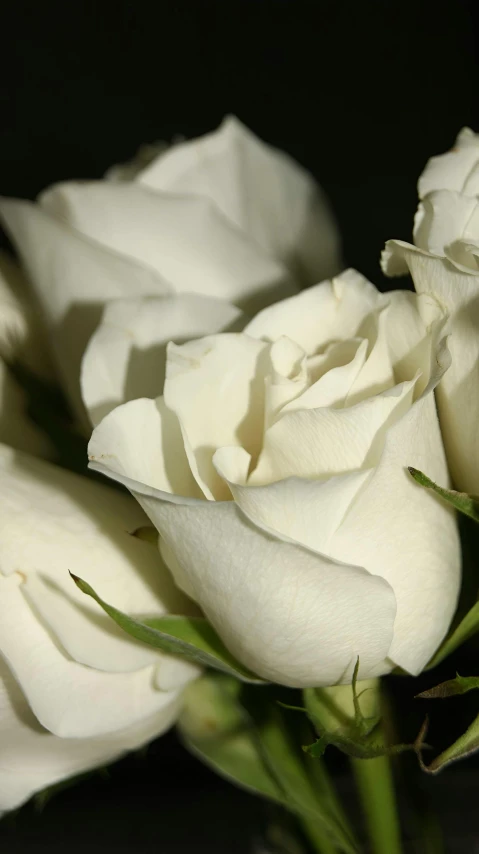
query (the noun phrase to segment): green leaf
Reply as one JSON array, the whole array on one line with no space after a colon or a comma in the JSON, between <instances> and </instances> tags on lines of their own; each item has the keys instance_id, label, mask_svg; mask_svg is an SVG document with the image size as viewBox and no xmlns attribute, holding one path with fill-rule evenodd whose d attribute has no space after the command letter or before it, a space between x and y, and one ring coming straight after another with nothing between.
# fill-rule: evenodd
<instances>
[{"instance_id":1,"label":"green leaf","mask_svg":"<svg viewBox=\"0 0 479 854\"><path fill-rule=\"evenodd\" d=\"M432 490L461 513L471 518L476 522L479 522L479 496L471 495L443 488L438 485L420 471L412 467L408 467L408 470L417 483L424 487Z\"/></svg>"},{"instance_id":2,"label":"green leaf","mask_svg":"<svg viewBox=\"0 0 479 854\"><path fill-rule=\"evenodd\" d=\"M472 690L479 688L479 677L462 677L456 673L456 678L451 680L446 681L432 688L422 692L415 697L420 698L427 699L442 698L446 698L452 696L464 694Z\"/></svg>"},{"instance_id":3,"label":"green leaf","mask_svg":"<svg viewBox=\"0 0 479 854\"><path fill-rule=\"evenodd\" d=\"M233 676L242 681L258 684L265 684L261 679L242 667L228 651L210 624L204 618L170 615L140 620L128 616L104 601L99 596L87 582L70 573L75 583L82 592L92 597L113 620L118 625L131 636L166 653L177 655L202 666L212 668Z\"/></svg>"},{"instance_id":4,"label":"green leaf","mask_svg":"<svg viewBox=\"0 0 479 854\"><path fill-rule=\"evenodd\" d=\"M436 774L448 765L454 762L468 757L479 750L479 715L473 722L463 735L458 738L454 743L433 760L429 765L425 765L422 758L422 749L424 746L424 740L427 730L428 721L426 720L417 739L417 743L416 750L420 764L423 770L431 774Z\"/></svg>"},{"instance_id":5,"label":"green leaf","mask_svg":"<svg viewBox=\"0 0 479 854\"><path fill-rule=\"evenodd\" d=\"M446 639L428 664L427 669L433 668L454 651L458 647L479 631L479 602L476 602L450 636Z\"/></svg>"},{"instance_id":6,"label":"green leaf","mask_svg":"<svg viewBox=\"0 0 479 854\"><path fill-rule=\"evenodd\" d=\"M248 790L279 803L297 815L325 830L343 854L355 854L359 849L332 813L318 798L303 764L300 752L296 752L290 740L278 711L268 697L256 715L248 713L241 700L241 686L237 681L211 673L189 685L185 693L184 708L178 723L180 735L186 746L194 755L222 776Z\"/></svg>"}]
</instances>

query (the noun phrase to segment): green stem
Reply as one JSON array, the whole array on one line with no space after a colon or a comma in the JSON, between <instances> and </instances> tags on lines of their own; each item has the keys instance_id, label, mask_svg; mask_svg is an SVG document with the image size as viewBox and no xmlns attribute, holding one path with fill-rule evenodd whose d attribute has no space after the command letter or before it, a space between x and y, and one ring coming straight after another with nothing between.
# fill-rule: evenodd
<instances>
[{"instance_id":1,"label":"green stem","mask_svg":"<svg viewBox=\"0 0 479 854\"><path fill-rule=\"evenodd\" d=\"M393 779L389 757L383 756L373 759L355 759L351 760L361 801L370 840L372 854L401 854L402 850L400 827L397 813Z\"/></svg>"},{"instance_id":2,"label":"green stem","mask_svg":"<svg viewBox=\"0 0 479 854\"><path fill-rule=\"evenodd\" d=\"M351 844L353 850L359 850L358 844L356 839L348 817L342 805L323 760L317 760L307 761L307 766L320 802L328 808L330 814L337 822L347 836Z\"/></svg>"},{"instance_id":3,"label":"green stem","mask_svg":"<svg viewBox=\"0 0 479 854\"><path fill-rule=\"evenodd\" d=\"M317 822L301 816L300 823L304 832L314 851L318 854L337 854L338 849L329 836Z\"/></svg>"}]
</instances>

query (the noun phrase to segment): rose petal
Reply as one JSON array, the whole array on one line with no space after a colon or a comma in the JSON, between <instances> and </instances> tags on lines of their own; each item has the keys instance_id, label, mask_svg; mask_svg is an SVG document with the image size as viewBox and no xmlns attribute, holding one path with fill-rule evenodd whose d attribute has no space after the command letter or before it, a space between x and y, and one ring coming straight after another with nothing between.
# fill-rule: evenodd
<instances>
[{"instance_id":1,"label":"rose petal","mask_svg":"<svg viewBox=\"0 0 479 854\"><path fill-rule=\"evenodd\" d=\"M403 241L395 240L387 240L385 247L382 251L380 261L381 270L387 276L394 277L407 275L409 271L408 266L403 253L403 248L410 248L410 244ZM422 250L417 249L418 252Z\"/></svg>"},{"instance_id":2,"label":"rose petal","mask_svg":"<svg viewBox=\"0 0 479 854\"><path fill-rule=\"evenodd\" d=\"M396 382L408 381L418 369L421 373L416 386L416 396L422 394L433 373L432 366L437 367L437 333L441 331L447 318L446 313L437 300L431 295L417 294L401 290L395 290L388 293L389 310L385 312L387 343Z\"/></svg>"},{"instance_id":3,"label":"rose petal","mask_svg":"<svg viewBox=\"0 0 479 854\"><path fill-rule=\"evenodd\" d=\"M343 405L354 383L366 361L368 345L368 341L355 338L346 341L331 345L324 354L308 360L308 372L314 381L305 391L283 407L280 414L301 410L331 407L337 407Z\"/></svg>"},{"instance_id":4,"label":"rose petal","mask_svg":"<svg viewBox=\"0 0 479 854\"><path fill-rule=\"evenodd\" d=\"M90 340L83 358L81 375L82 397L94 426L116 406L129 400L142 397L157 397L163 390L166 360L166 344L172 340L179 342L229 328L240 322L242 315L241 311L225 301L189 294L183 295L112 301L106 305L101 322Z\"/></svg>"},{"instance_id":5,"label":"rose petal","mask_svg":"<svg viewBox=\"0 0 479 854\"><path fill-rule=\"evenodd\" d=\"M175 290L224 299L246 306L253 305L256 309L271 301L296 292L287 271L265 253L222 215L209 200L193 196L185 196L154 192L135 183L98 182L58 184L41 195L40 204L53 216L112 250L119 252L149 266L172 284Z\"/></svg>"},{"instance_id":6,"label":"rose petal","mask_svg":"<svg viewBox=\"0 0 479 854\"><path fill-rule=\"evenodd\" d=\"M51 341L66 388L78 412L85 415L80 396L79 382L81 359L87 343L99 322L103 305L109 299L131 296L132 291L137 296L168 293L172 289L156 272L130 259L89 240L48 215L45 211L29 202L3 199L0 203L0 213L7 229L18 250L44 314Z\"/></svg>"},{"instance_id":7,"label":"rose petal","mask_svg":"<svg viewBox=\"0 0 479 854\"><path fill-rule=\"evenodd\" d=\"M0 355L8 361L18 360L30 370L49 380L53 378L53 369L44 331L37 313L28 293L28 284L18 264L4 252L0 252Z\"/></svg>"},{"instance_id":8,"label":"rose petal","mask_svg":"<svg viewBox=\"0 0 479 854\"><path fill-rule=\"evenodd\" d=\"M354 337L361 323L366 316L381 305L384 299L374 286L354 270L348 270L330 281L325 281L275 305L269 307L260 312L243 331L252 337L275 341L282 335L289 337L302 347L308 355L312 355L333 341Z\"/></svg>"},{"instance_id":9,"label":"rose petal","mask_svg":"<svg viewBox=\"0 0 479 854\"><path fill-rule=\"evenodd\" d=\"M256 467L251 474L249 481L250 485L261 485L293 476L308 478L316 478L371 467L377 462L381 454L386 431L392 422L396 421L411 406L417 377L381 394L344 409L334 409L326 408L286 412L265 433L263 448Z\"/></svg>"},{"instance_id":10,"label":"rose petal","mask_svg":"<svg viewBox=\"0 0 479 854\"><path fill-rule=\"evenodd\" d=\"M363 365L351 385L345 399L345 405L349 406L392 388L395 383L395 379L388 339L388 323L387 316L390 306L386 306L366 317L358 330L358 336L363 336L368 343L368 352Z\"/></svg>"},{"instance_id":11,"label":"rose petal","mask_svg":"<svg viewBox=\"0 0 479 854\"><path fill-rule=\"evenodd\" d=\"M453 479L458 488L473 493L479 491L479 434L477 428L479 417L479 398L477 391L479 384L479 278L458 271L446 260L429 256L412 246L397 241L386 247L389 252L399 256L410 271L418 292L436 297L451 317L450 328L451 334L448 340L452 361L450 368L446 371L436 392L443 436Z\"/></svg>"},{"instance_id":12,"label":"rose petal","mask_svg":"<svg viewBox=\"0 0 479 854\"><path fill-rule=\"evenodd\" d=\"M174 145L161 154L140 173L137 179L141 184L157 190L195 195L212 200L226 217L271 255L286 265L294 276L305 284L312 284L337 273L341 269L338 233L325 197L311 176L287 155L261 141L233 116L228 116L216 131L199 138Z\"/></svg>"},{"instance_id":13,"label":"rose petal","mask_svg":"<svg viewBox=\"0 0 479 854\"><path fill-rule=\"evenodd\" d=\"M114 442L103 428L115 417L115 430L127 429L124 411L136 403L130 403L114 411L94 432L92 441L104 450L103 462L93 468L127 485L147 511L174 561L168 562L178 584L198 602L233 654L260 675L290 685L318 685L350 680L356 659L359 654L364 679L370 671L383 672L392 632L395 604L390 588L355 566L340 566L323 555L308 550L260 525L251 525L233 502L207 502L181 498L156 490L151 481L139 482L138 475L146 470L145 463L109 454ZM145 460L149 457L148 448L142 444ZM95 436L100 429L102 433L100 444Z\"/></svg>"},{"instance_id":14,"label":"rose petal","mask_svg":"<svg viewBox=\"0 0 479 854\"><path fill-rule=\"evenodd\" d=\"M454 148L444 154L430 158L418 182L418 191L421 199L433 191L445 189L462 193L471 196L479 195L479 136L468 128L463 128L457 138Z\"/></svg>"},{"instance_id":15,"label":"rose petal","mask_svg":"<svg viewBox=\"0 0 479 854\"><path fill-rule=\"evenodd\" d=\"M14 575L8 578L0 576L0 647L2 654L21 686L32 710L42 725L51 732L63 738L80 738L105 735L140 723L152 715L176 704L178 695L156 689L153 684L154 669L152 665L131 673L106 673L78 663L67 656L53 640L27 601Z\"/></svg>"},{"instance_id":16,"label":"rose petal","mask_svg":"<svg viewBox=\"0 0 479 854\"><path fill-rule=\"evenodd\" d=\"M325 556L284 540L250 523L233 502L201 502L185 505L158 500L151 515L193 588L195 598L232 653L249 668L264 678L292 686L336 684L339 680L349 681L358 655L360 659L362 678L367 678L368 670L386 657L390 644L395 612L394 596L389 585L354 566L339 565Z\"/></svg>"},{"instance_id":17,"label":"rose petal","mask_svg":"<svg viewBox=\"0 0 479 854\"><path fill-rule=\"evenodd\" d=\"M149 483L155 488L183 496L198 497L201 493L189 466L178 421L174 413L166 407L162 397L155 400L145 399L134 400L116 408L106 416L94 431L89 444L88 451L90 461L100 465L105 464L113 467L118 474L127 476L127 472L134 471L134 478Z\"/></svg>"},{"instance_id":18,"label":"rose petal","mask_svg":"<svg viewBox=\"0 0 479 854\"><path fill-rule=\"evenodd\" d=\"M479 205L476 199L467 197L455 192L442 190L431 193L420 203L415 217L414 234L414 242L418 247L435 255L443 256L447 253L452 254L457 253L457 241L473 241L479 237ZM458 258L461 264L465 259Z\"/></svg>"},{"instance_id":19,"label":"rose petal","mask_svg":"<svg viewBox=\"0 0 479 854\"><path fill-rule=\"evenodd\" d=\"M215 453L214 463L220 475L227 481L236 502L250 519L316 551L328 554L329 542L355 498L371 476L371 470L349 473L318 481L292 477L262 486L249 486L247 480L249 456L241 448L221 448ZM247 459L241 460L243 454Z\"/></svg>"},{"instance_id":20,"label":"rose petal","mask_svg":"<svg viewBox=\"0 0 479 854\"><path fill-rule=\"evenodd\" d=\"M28 401L23 390L17 382L5 362L0 357L0 442L22 451L26 451L36 456L47 458L52 457L54 450L47 437L29 418L27 412Z\"/></svg>"},{"instance_id":21,"label":"rose petal","mask_svg":"<svg viewBox=\"0 0 479 854\"><path fill-rule=\"evenodd\" d=\"M133 615L173 613L182 613L186 605L184 598L175 587L155 547L129 534L146 522L136 503L91 481L27 456L16 454L9 448L0 448L0 487L2 510L0 529L2 548L0 571L5 577L19 572L24 580L21 590L70 656L78 662L100 670L126 672L154 664L161 667L162 655L133 640L112 623L93 600L84 596L72 582L69 572L85 577L119 608Z\"/></svg>"},{"instance_id":22,"label":"rose petal","mask_svg":"<svg viewBox=\"0 0 479 854\"><path fill-rule=\"evenodd\" d=\"M153 715L135 726L101 738L58 738L47 731L38 723L18 685L5 664L0 660L0 739L2 746L0 758L0 811L16 809L37 792L62 780L107 764L128 750L137 749L169 728L174 721L177 713L177 703L171 702Z\"/></svg>"},{"instance_id":23,"label":"rose petal","mask_svg":"<svg viewBox=\"0 0 479 854\"><path fill-rule=\"evenodd\" d=\"M277 415L282 408L301 394L309 386L309 381L306 355L300 346L287 337L283 336L272 344L270 350L271 372L265 379L264 422L265 428L269 427L275 420Z\"/></svg>"},{"instance_id":24,"label":"rose petal","mask_svg":"<svg viewBox=\"0 0 479 854\"><path fill-rule=\"evenodd\" d=\"M263 432L264 414L264 380L270 369L269 347L265 343L241 334L224 334L207 337L178 346L170 343L168 350L164 398L166 406L178 417L191 465L206 496L220 498L228 495L228 490L213 466L212 459L215 449L225 445L242 445L254 458L260 450Z\"/></svg>"},{"instance_id":25,"label":"rose petal","mask_svg":"<svg viewBox=\"0 0 479 854\"><path fill-rule=\"evenodd\" d=\"M330 554L340 560L348 562L354 557L355 562L387 580L394 590L398 608L394 631L394 637L389 657L405 670L416 675L423 669L445 635L455 610L460 583L460 547L454 515L436 496L416 485L406 470L409 465L417 467L440 484L447 484L447 467L435 407L433 394L429 394L416 402L408 413L389 430L383 455L378 466L362 490L360 500L354 502L330 542Z\"/></svg>"}]
</instances>

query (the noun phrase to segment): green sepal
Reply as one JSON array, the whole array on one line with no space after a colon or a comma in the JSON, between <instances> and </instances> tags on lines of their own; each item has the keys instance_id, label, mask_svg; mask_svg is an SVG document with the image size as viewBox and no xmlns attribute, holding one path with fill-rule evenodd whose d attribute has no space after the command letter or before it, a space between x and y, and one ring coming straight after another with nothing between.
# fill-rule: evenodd
<instances>
[{"instance_id":1,"label":"green sepal","mask_svg":"<svg viewBox=\"0 0 479 854\"><path fill-rule=\"evenodd\" d=\"M339 686L323 689L305 689L303 693L306 713L312 722L319 737L315 742L302 748L313 758L320 758L328 746L332 745L349 756L360 759L370 759L414 749L412 745L402 744L388 747L383 741L379 728L381 718L378 697L378 680L368 680L368 686L359 695L357 691L357 680L359 665L359 658L356 663L351 686ZM362 696L366 698L366 713L362 710L360 702Z\"/></svg>"},{"instance_id":2,"label":"green sepal","mask_svg":"<svg viewBox=\"0 0 479 854\"><path fill-rule=\"evenodd\" d=\"M166 653L182 657L193 663L214 669L233 676L242 681L257 684L265 684L263 680L253 674L236 661L226 648L214 629L204 617L168 615L140 620L129 616L102 600L87 582L70 573L77 587L84 593L92 597L113 620L121 628L132 637Z\"/></svg>"},{"instance_id":3,"label":"green sepal","mask_svg":"<svg viewBox=\"0 0 479 854\"><path fill-rule=\"evenodd\" d=\"M479 631L479 602L476 602L453 631L450 636L445 639L442 644L428 664L426 669L430 669L434 667L451 654L458 647Z\"/></svg>"},{"instance_id":4,"label":"green sepal","mask_svg":"<svg viewBox=\"0 0 479 854\"><path fill-rule=\"evenodd\" d=\"M428 726L428 717L425 721L417 739L416 751L422 769L428 773L435 774L451 763L466 758L479 750L479 715L464 733L451 745L432 761L429 765L425 764L422 758L422 751L424 747L424 740ZM417 695L417 697L426 699L445 698L464 694L479 688L479 677L462 677L456 673L456 678L442 683Z\"/></svg>"},{"instance_id":5,"label":"green sepal","mask_svg":"<svg viewBox=\"0 0 479 854\"><path fill-rule=\"evenodd\" d=\"M467 758L479 750L479 714L463 735L462 735L451 745L438 756L427 766L422 759L422 751L425 746L424 741L427 732L428 724L427 717L420 732L416 744L416 752L422 769L429 774L437 774L445 767L454 762Z\"/></svg>"},{"instance_id":6,"label":"green sepal","mask_svg":"<svg viewBox=\"0 0 479 854\"><path fill-rule=\"evenodd\" d=\"M432 490L459 512L479 523L479 496L469 494L443 488L439 486L419 470L409 466L408 470L417 483L424 487ZM459 624L443 642L428 664L426 669L431 669L441 662L463 643L479 631L479 602L476 602L465 615Z\"/></svg>"},{"instance_id":7,"label":"green sepal","mask_svg":"<svg viewBox=\"0 0 479 854\"><path fill-rule=\"evenodd\" d=\"M375 742L371 736L358 736L354 732L350 735L342 734L338 731L334 732L327 732L325 730L313 744L302 747L308 754L314 758L318 758L322 757L327 747L331 745L335 747L350 757L358 759L372 759L384 756L390 756L414 749L414 746L409 744L401 744L389 746L385 745L381 738Z\"/></svg>"},{"instance_id":8,"label":"green sepal","mask_svg":"<svg viewBox=\"0 0 479 854\"><path fill-rule=\"evenodd\" d=\"M408 467L409 472L417 483L424 487L432 490L458 511L463 514L471 518L476 522L479 522L479 496L472 495L447 489L439 486L424 474L420 471L412 467Z\"/></svg>"},{"instance_id":9,"label":"green sepal","mask_svg":"<svg viewBox=\"0 0 479 854\"><path fill-rule=\"evenodd\" d=\"M419 698L427 699L442 698L464 694L472 690L479 688L479 677L463 677L456 673L455 679L449 680L439 684L432 688L426 690L415 696Z\"/></svg>"}]
</instances>

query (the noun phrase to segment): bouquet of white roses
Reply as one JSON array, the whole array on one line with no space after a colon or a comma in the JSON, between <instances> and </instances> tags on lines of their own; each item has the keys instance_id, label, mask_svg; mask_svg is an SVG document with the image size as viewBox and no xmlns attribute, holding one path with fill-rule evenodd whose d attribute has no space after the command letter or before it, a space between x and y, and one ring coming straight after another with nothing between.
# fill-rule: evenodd
<instances>
[{"instance_id":1,"label":"bouquet of white roses","mask_svg":"<svg viewBox=\"0 0 479 854\"><path fill-rule=\"evenodd\" d=\"M383 295L356 270L343 271L337 230L324 196L311 177L287 156L259 141L232 117L215 132L198 140L144 149L134 163L112 169L102 181L64 183L44 191L36 202L2 199L0 213L24 271L5 255L0 266L0 469L0 810L10 811L47 786L109 762L177 725L186 747L221 774L292 812L314 851L354 853L362 850L325 769L323 755L329 744L350 756L365 810L373 852L391 854L401 851L390 765L392 755L413 749L423 770L433 772L479 747L479 718L461 738L430 761L424 758L425 727L411 743L397 743L382 698L380 677L392 672L415 676L439 662L479 628L479 606L470 601L456 613L461 584L461 551L455 509L479 520L479 451L475 433L479 398L479 138L463 130L453 151L430 161L420 179L413 245L390 240L383 254L383 268L392 275L411 272L417 293L397 289ZM427 697L445 697L479 687L479 677L467 675L430 688Z\"/></svg>"}]
</instances>

